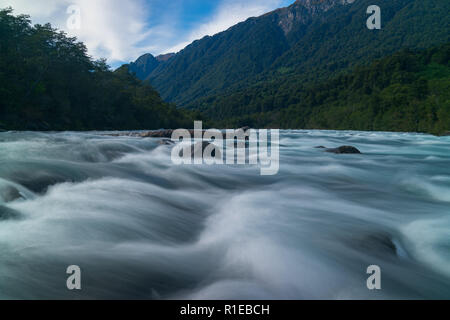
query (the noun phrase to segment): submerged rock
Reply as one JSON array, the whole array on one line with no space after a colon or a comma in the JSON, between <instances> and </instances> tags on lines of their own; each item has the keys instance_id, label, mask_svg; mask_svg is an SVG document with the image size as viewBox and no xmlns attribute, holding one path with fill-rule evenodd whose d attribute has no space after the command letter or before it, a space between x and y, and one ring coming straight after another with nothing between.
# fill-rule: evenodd
<instances>
[{"instance_id":1,"label":"submerged rock","mask_svg":"<svg viewBox=\"0 0 450 320\"><path fill-rule=\"evenodd\" d=\"M361 154L361 152L356 148L352 146L340 146L342 147L334 148L330 148L325 150L326 152L338 154Z\"/></svg>"},{"instance_id":2,"label":"submerged rock","mask_svg":"<svg viewBox=\"0 0 450 320\"><path fill-rule=\"evenodd\" d=\"M21 215L20 212L17 211L9 208L5 206L0 205L0 221L2 220L19 219Z\"/></svg>"},{"instance_id":3,"label":"submerged rock","mask_svg":"<svg viewBox=\"0 0 450 320\"><path fill-rule=\"evenodd\" d=\"M317 146L313 148L320 149L326 149L326 147L324 146Z\"/></svg>"},{"instance_id":4,"label":"submerged rock","mask_svg":"<svg viewBox=\"0 0 450 320\"><path fill-rule=\"evenodd\" d=\"M366 252L370 252L372 255L383 256L387 254L394 256L398 256L398 249L393 240L392 236L386 232L380 231L363 236L357 237L352 239L349 244L354 248L358 250Z\"/></svg>"},{"instance_id":5,"label":"submerged rock","mask_svg":"<svg viewBox=\"0 0 450 320\"><path fill-rule=\"evenodd\" d=\"M172 145L176 143L170 139L165 139L167 138L160 140L159 143L161 145Z\"/></svg>"},{"instance_id":6,"label":"submerged rock","mask_svg":"<svg viewBox=\"0 0 450 320\"><path fill-rule=\"evenodd\" d=\"M34 168L30 168L26 170L20 171L15 171L14 175L11 179L14 183L18 184L31 191L34 193L42 194L47 192L48 188L57 184L67 182L78 182L84 180L84 176L75 177L69 170L65 173L62 172L55 167L54 172L50 169L39 168L39 170L35 170Z\"/></svg>"},{"instance_id":7,"label":"submerged rock","mask_svg":"<svg viewBox=\"0 0 450 320\"><path fill-rule=\"evenodd\" d=\"M18 199L22 199L24 198L16 188L12 186L7 186L4 188L0 189L0 198L3 199L4 202L11 202Z\"/></svg>"}]
</instances>

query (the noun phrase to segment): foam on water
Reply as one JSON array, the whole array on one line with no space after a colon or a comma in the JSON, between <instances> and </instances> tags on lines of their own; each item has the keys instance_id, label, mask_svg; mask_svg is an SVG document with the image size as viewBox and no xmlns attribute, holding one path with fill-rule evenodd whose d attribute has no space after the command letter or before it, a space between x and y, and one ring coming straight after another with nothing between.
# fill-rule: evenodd
<instances>
[{"instance_id":1,"label":"foam on water","mask_svg":"<svg viewBox=\"0 0 450 320\"><path fill-rule=\"evenodd\" d=\"M95 133L0 133L0 298L46 299L50 298L239 299L259 299L450 298L450 197L450 139L417 134L366 132L292 130L282 132L280 142L280 173L275 176L260 176L257 166L174 166L170 160L171 147L159 145L158 140L129 137L111 137ZM66 290L66 267L73 264L81 266L83 291ZM382 268L382 291L369 291L366 287L367 267L374 264ZM334 155L313 147L322 146L355 145L364 155Z\"/></svg>"}]
</instances>

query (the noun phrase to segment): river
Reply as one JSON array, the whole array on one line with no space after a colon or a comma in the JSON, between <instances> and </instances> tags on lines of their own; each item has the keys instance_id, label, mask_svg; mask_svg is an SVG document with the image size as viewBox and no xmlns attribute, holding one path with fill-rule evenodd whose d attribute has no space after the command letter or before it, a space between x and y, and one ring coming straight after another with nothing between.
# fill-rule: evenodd
<instances>
[{"instance_id":1,"label":"river","mask_svg":"<svg viewBox=\"0 0 450 320\"><path fill-rule=\"evenodd\" d=\"M0 299L351 299L387 299L450 298L450 138L408 133L294 130L280 132L279 174L262 177L257 166L244 165L175 165L170 161L171 146L161 145L158 139L106 135L102 133L56 133L0 132ZM82 289L70 291L66 287L68 265L78 265L81 269ZM381 271L381 290L369 290L366 285L369 265L378 265ZM328 153L314 146L338 147L342 145L356 146L364 154L342 155Z\"/></svg>"}]
</instances>

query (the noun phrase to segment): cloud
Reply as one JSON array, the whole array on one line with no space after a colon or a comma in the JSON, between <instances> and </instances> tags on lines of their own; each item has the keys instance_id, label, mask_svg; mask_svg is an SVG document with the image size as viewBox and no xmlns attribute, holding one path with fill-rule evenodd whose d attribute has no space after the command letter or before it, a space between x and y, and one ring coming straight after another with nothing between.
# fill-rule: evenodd
<instances>
[{"instance_id":1,"label":"cloud","mask_svg":"<svg viewBox=\"0 0 450 320\"><path fill-rule=\"evenodd\" d=\"M34 16L42 18L50 18L58 9L63 1L64 0L43 0L39 1L39 0L34 1L26 0L0 0L0 7L2 8L11 6L14 9L16 13L24 14L28 14L34 17Z\"/></svg>"},{"instance_id":2,"label":"cloud","mask_svg":"<svg viewBox=\"0 0 450 320\"><path fill-rule=\"evenodd\" d=\"M252 16L257 16L289 2L289 0L219 0L211 6L214 10L203 13L200 19L186 24L185 16L190 14L191 6L194 0L85 0L0 0L0 7L12 6L16 14L30 14L34 24L50 22L55 27L66 32L71 36L75 36L87 46L90 54L95 58L105 57L111 65L117 66L125 62L133 61L142 54L147 53L157 54L171 52L177 52L193 41L208 35L212 35L227 29L233 25ZM66 11L71 4L76 6L80 9L81 25L79 30L68 28L67 21L70 16ZM210 0L195 0L197 5L211 4Z\"/></svg>"},{"instance_id":3,"label":"cloud","mask_svg":"<svg viewBox=\"0 0 450 320\"><path fill-rule=\"evenodd\" d=\"M112 0L76 0L75 4L79 6L81 10L81 28L78 30L73 30L69 32L76 36L86 44L94 56L104 56L113 61L120 61L129 60L135 57L136 53L142 53L147 51L152 48L138 45L149 36L150 31L147 27L147 21L148 15L145 9L145 2L137 0L132 1Z\"/></svg>"},{"instance_id":4,"label":"cloud","mask_svg":"<svg viewBox=\"0 0 450 320\"><path fill-rule=\"evenodd\" d=\"M153 49L153 47L145 41L155 31L148 27L149 16L151 11L144 0L123 1L119 0L56 0L0 0L0 7L12 6L16 14L30 14L32 19L33 23L42 23L51 22L53 26L66 32L71 36L75 36L87 46L90 54L96 58L105 57L110 63L133 60L139 55ZM80 29L68 29L67 22L70 16L67 10L72 5L80 8Z\"/></svg>"}]
</instances>

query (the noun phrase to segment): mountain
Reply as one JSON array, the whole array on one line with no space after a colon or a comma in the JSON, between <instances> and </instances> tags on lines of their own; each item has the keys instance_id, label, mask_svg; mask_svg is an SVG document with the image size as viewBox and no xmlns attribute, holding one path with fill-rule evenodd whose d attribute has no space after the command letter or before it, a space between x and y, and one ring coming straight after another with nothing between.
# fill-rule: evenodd
<instances>
[{"instance_id":1,"label":"mountain","mask_svg":"<svg viewBox=\"0 0 450 320\"><path fill-rule=\"evenodd\" d=\"M103 60L93 61L88 55L85 45L56 30L49 24L32 26L29 17L21 15L14 16L11 9L0 10L0 130L113 130L174 128L192 126L193 117L190 112L178 109L164 102L154 89L132 75L125 65L112 73Z\"/></svg>"},{"instance_id":2,"label":"mountain","mask_svg":"<svg viewBox=\"0 0 450 320\"><path fill-rule=\"evenodd\" d=\"M148 77L148 75L152 73L158 66L165 63L175 56L175 53L169 53L167 54L159 55L155 57L151 54L145 54L140 57L134 62L131 63L127 66L130 72L134 73L136 77L142 80Z\"/></svg>"},{"instance_id":3,"label":"mountain","mask_svg":"<svg viewBox=\"0 0 450 320\"><path fill-rule=\"evenodd\" d=\"M375 59L389 55L403 48L422 49L448 42L450 31L448 16L450 9L450 2L439 0L376 0L356 0L352 1L334 0L298 0L290 6L279 9L256 18L251 18L230 28L224 32L195 41L164 64L160 64L150 72L140 75L141 79L149 80L165 99L181 106L192 108L215 108L217 101L231 95L238 95L241 99L240 103L256 103L260 92L266 99L269 95L274 102L265 99L266 109L282 108L276 103L277 95L288 95L299 88L305 83L325 80L342 72L347 72L357 65L369 63ZM366 26L368 5L378 4L382 11L382 30L368 30Z\"/></svg>"},{"instance_id":4,"label":"mountain","mask_svg":"<svg viewBox=\"0 0 450 320\"><path fill-rule=\"evenodd\" d=\"M129 64L128 67L129 71L133 73L140 79L145 79L148 75L152 73L155 68L159 65L160 61L159 61L151 54L145 54L137 59L136 61Z\"/></svg>"},{"instance_id":5,"label":"mountain","mask_svg":"<svg viewBox=\"0 0 450 320\"><path fill-rule=\"evenodd\" d=\"M305 31L315 17L341 1L334 0L323 0L314 5L312 0L301 0L294 3L291 7L277 10L257 18L252 18L212 37L207 36L200 40L194 42L179 53L167 64L158 66L146 77L161 93L164 98L182 105L212 92L219 92L239 81L258 74L268 69L274 61L290 48Z\"/></svg>"}]
</instances>

